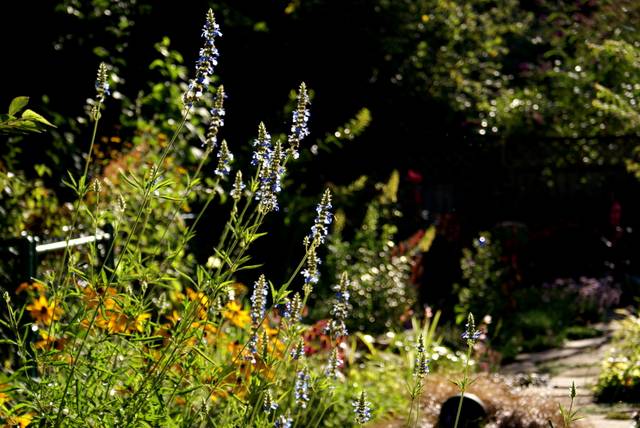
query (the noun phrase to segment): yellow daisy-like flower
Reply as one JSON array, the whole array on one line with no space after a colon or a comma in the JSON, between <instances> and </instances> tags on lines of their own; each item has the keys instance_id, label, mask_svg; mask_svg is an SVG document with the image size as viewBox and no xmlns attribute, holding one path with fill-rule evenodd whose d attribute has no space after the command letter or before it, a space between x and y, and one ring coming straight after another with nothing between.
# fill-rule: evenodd
<instances>
[{"instance_id":1,"label":"yellow daisy-like flower","mask_svg":"<svg viewBox=\"0 0 640 428\"><path fill-rule=\"evenodd\" d=\"M177 325L177 323L181 320L181 316L179 312L175 310L172 310L172 313L168 315L164 315L171 324L173 326Z\"/></svg>"},{"instance_id":2,"label":"yellow daisy-like flower","mask_svg":"<svg viewBox=\"0 0 640 428\"><path fill-rule=\"evenodd\" d=\"M46 297L41 295L38 299L32 302L31 304L26 306L26 310L30 311L31 316L35 321L43 323L45 325L50 325L52 321L60 319L62 313L62 309L54 307L53 303L49 303Z\"/></svg>"},{"instance_id":3,"label":"yellow daisy-like flower","mask_svg":"<svg viewBox=\"0 0 640 428\"><path fill-rule=\"evenodd\" d=\"M6 403L11 400L11 397L7 394L4 392L0 392L0 406L4 405ZM4 389L8 387L8 385L6 384L0 384L0 389Z\"/></svg>"},{"instance_id":4,"label":"yellow daisy-like flower","mask_svg":"<svg viewBox=\"0 0 640 428\"><path fill-rule=\"evenodd\" d=\"M39 333L42 339L38 341L34 345L36 349L48 349L52 348L59 350L63 349L64 345L66 341L65 339L59 339L54 336L50 336L46 330L40 328Z\"/></svg>"},{"instance_id":5,"label":"yellow daisy-like flower","mask_svg":"<svg viewBox=\"0 0 640 428\"><path fill-rule=\"evenodd\" d=\"M190 300L199 302L198 311L198 315L200 319L207 319L207 312L209 308L209 300L207 296L202 292L196 292L190 288L186 288L187 295Z\"/></svg>"},{"instance_id":6,"label":"yellow daisy-like flower","mask_svg":"<svg viewBox=\"0 0 640 428\"><path fill-rule=\"evenodd\" d=\"M232 301L227 303L225 311L223 312L223 316L230 321L232 325L242 328L250 324L251 318L248 311L242 309L242 308L236 301Z\"/></svg>"},{"instance_id":7,"label":"yellow daisy-like flower","mask_svg":"<svg viewBox=\"0 0 640 428\"><path fill-rule=\"evenodd\" d=\"M22 282L17 288L15 292L16 294L20 294L21 292L28 291L32 291L37 293L38 294L44 294L45 292L45 287L43 284L36 282L30 283L32 282Z\"/></svg>"},{"instance_id":8,"label":"yellow daisy-like flower","mask_svg":"<svg viewBox=\"0 0 640 428\"><path fill-rule=\"evenodd\" d=\"M147 321L147 320L151 318L151 314L149 313L142 313L138 315L137 315L134 321L132 326L130 326L130 331L132 332L135 330L141 333L145 332L144 331L144 325Z\"/></svg>"},{"instance_id":9,"label":"yellow daisy-like flower","mask_svg":"<svg viewBox=\"0 0 640 428\"><path fill-rule=\"evenodd\" d=\"M19 426L20 428L24 428L28 426L31 422L34 416L28 413L23 415L17 416L10 416L7 420L8 426Z\"/></svg>"},{"instance_id":10,"label":"yellow daisy-like flower","mask_svg":"<svg viewBox=\"0 0 640 428\"><path fill-rule=\"evenodd\" d=\"M106 319L101 317L95 322L98 326L107 330L111 333L125 333L144 332L144 325L151 316L149 313L142 313L133 318L113 310L115 311L106 311Z\"/></svg>"},{"instance_id":11,"label":"yellow daisy-like flower","mask_svg":"<svg viewBox=\"0 0 640 428\"><path fill-rule=\"evenodd\" d=\"M106 329L111 333L124 333L127 329L129 325L129 319L125 316L123 314L117 313L113 311L108 311L107 314L106 325Z\"/></svg>"}]
</instances>

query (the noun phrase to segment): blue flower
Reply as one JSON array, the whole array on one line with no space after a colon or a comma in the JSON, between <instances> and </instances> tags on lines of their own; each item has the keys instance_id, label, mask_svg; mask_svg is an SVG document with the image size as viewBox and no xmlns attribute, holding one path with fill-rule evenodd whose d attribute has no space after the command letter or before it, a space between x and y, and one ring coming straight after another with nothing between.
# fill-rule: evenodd
<instances>
[{"instance_id":1,"label":"blue flower","mask_svg":"<svg viewBox=\"0 0 640 428\"><path fill-rule=\"evenodd\" d=\"M324 243L325 239L328 234L328 226L332 223L333 217L331 211L332 207L331 200L331 193L329 189L326 189L319 204L317 205L316 210L317 214L309 236L310 241L313 242Z\"/></svg>"},{"instance_id":2,"label":"blue flower","mask_svg":"<svg viewBox=\"0 0 640 428\"><path fill-rule=\"evenodd\" d=\"M230 192L230 196L236 201L238 201L242 196L243 191L246 187L247 186L243 183L241 171L237 171L234 183L233 188Z\"/></svg>"},{"instance_id":3,"label":"blue flower","mask_svg":"<svg viewBox=\"0 0 640 428\"><path fill-rule=\"evenodd\" d=\"M99 103L103 103L106 96L110 95L110 90L107 73L107 66L103 61L99 66L95 85L96 93L96 97Z\"/></svg>"},{"instance_id":4,"label":"blue flower","mask_svg":"<svg viewBox=\"0 0 640 428\"><path fill-rule=\"evenodd\" d=\"M214 72L214 68L218 63L218 59L219 53L215 45L215 38L223 36L210 8L207 13L206 21L202 31L202 36L204 39L204 46L200 49L198 58L196 62L196 75L194 79L190 80L187 91L183 97L183 101L186 107L192 107L194 102L198 101L209 85L210 79Z\"/></svg>"},{"instance_id":5,"label":"blue flower","mask_svg":"<svg viewBox=\"0 0 640 428\"><path fill-rule=\"evenodd\" d=\"M292 300L286 299L283 307L283 311L282 316L286 319L296 323L300 321L302 312L302 300L299 293L296 293Z\"/></svg>"},{"instance_id":6,"label":"blue flower","mask_svg":"<svg viewBox=\"0 0 640 428\"><path fill-rule=\"evenodd\" d=\"M265 393L263 404L263 410L268 414L274 411L278 408L278 404L274 401L271 390L267 389Z\"/></svg>"},{"instance_id":7,"label":"blue flower","mask_svg":"<svg viewBox=\"0 0 640 428\"><path fill-rule=\"evenodd\" d=\"M296 377L294 386L294 390L296 403L302 407L302 408L306 408L309 400L308 394L310 377L307 366L304 367L304 368L296 373Z\"/></svg>"},{"instance_id":8,"label":"blue flower","mask_svg":"<svg viewBox=\"0 0 640 428\"><path fill-rule=\"evenodd\" d=\"M287 415L288 416L282 415L275 420L274 424L274 428L290 428L292 427L293 419Z\"/></svg>"},{"instance_id":9,"label":"blue flower","mask_svg":"<svg viewBox=\"0 0 640 428\"><path fill-rule=\"evenodd\" d=\"M303 339L299 339L290 352L290 354L293 360L298 360L304 356L305 354L304 346L304 342Z\"/></svg>"},{"instance_id":10,"label":"blue flower","mask_svg":"<svg viewBox=\"0 0 640 428\"><path fill-rule=\"evenodd\" d=\"M310 284L314 284L318 283L320 274L318 268L320 261L317 257L316 250L316 245L311 245L307 250L306 267L301 273L303 276L305 285Z\"/></svg>"},{"instance_id":11,"label":"blue flower","mask_svg":"<svg viewBox=\"0 0 640 428\"><path fill-rule=\"evenodd\" d=\"M210 112L211 116L208 129L203 146L207 147L208 150L213 150L217 144L217 136L220 129L224 124L224 117L226 113L224 107L224 99L225 97L224 88L221 84L218 88L214 102L214 105Z\"/></svg>"},{"instance_id":12,"label":"blue flower","mask_svg":"<svg viewBox=\"0 0 640 428\"><path fill-rule=\"evenodd\" d=\"M244 358L249 361L253 364L256 364L256 360L255 356L258 352L257 348L258 338L256 334L253 334L247 344L247 348L249 351L249 355L248 355Z\"/></svg>"},{"instance_id":13,"label":"blue flower","mask_svg":"<svg viewBox=\"0 0 640 428\"><path fill-rule=\"evenodd\" d=\"M429 361L426 356L426 351L425 351L423 335L421 334L417 343L416 348L417 352L414 369L414 375L418 378L422 378L429 373Z\"/></svg>"},{"instance_id":14,"label":"blue flower","mask_svg":"<svg viewBox=\"0 0 640 428\"><path fill-rule=\"evenodd\" d=\"M267 131L264 123L260 122L258 130L258 137L253 142L254 151L251 163L253 166L257 166L261 170L268 171L272 154L271 136Z\"/></svg>"},{"instance_id":15,"label":"blue flower","mask_svg":"<svg viewBox=\"0 0 640 428\"><path fill-rule=\"evenodd\" d=\"M250 299L251 305L250 315L252 319L253 326L256 327L261 323L265 315L267 298L268 291L267 288L267 281L264 275L261 275L258 280L254 284L254 289Z\"/></svg>"},{"instance_id":16,"label":"blue flower","mask_svg":"<svg viewBox=\"0 0 640 428\"><path fill-rule=\"evenodd\" d=\"M254 198L259 201L259 209L262 214L272 211L278 211L279 207L277 197L281 190L281 181L285 173L284 162L284 154L282 150L282 146L280 142L276 142L275 146L272 150L265 150L261 155L257 150L254 154L254 159L258 159L258 164L259 172L258 174L259 186Z\"/></svg>"},{"instance_id":17,"label":"blue flower","mask_svg":"<svg viewBox=\"0 0 640 428\"><path fill-rule=\"evenodd\" d=\"M471 333L467 331L466 331L461 335L462 339L470 340L468 339L470 339L475 342L476 341L480 338L481 334L481 332L476 330Z\"/></svg>"},{"instance_id":18,"label":"blue flower","mask_svg":"<svg viewBox=\"0 0 640 428\"><path fill-rule=\"evenodd\" d=\"M339 372L339 370L343 363L342 359L340 357L337 346L335 347L332 352L329 358L327 366L325 370L325 375L333 379L337 379Z\"/></svg>"},{"instance_id":19,"label":"blue flower","mask_svg":"<svg viewBox=\"0 0 640 428\"><path fill-rule=\"evenodd\" d=\"M358 400L353 401L352 406L353 404L355 416L355 421L359 424L363 424L371 420L371 403L366 400L366 392L362 391Z\"/></svg>"},{"instance_id":20,"label":"blue flower","mask_svg":"<svg viewBox=\"0 0 640 428\"><path fill-rule=\"evenodd\" d=\"M475 325L475 321L472 313L469 313L467 322L465 326L465 332L461 336L461 338L467 341L468 346L473 346L480 337L482 332L476 330Z\"/></svg>"},{"instance_id":21,"label":"blue flower","mask_svg":"<svg viewBox=\"0 0 640 428\"><path fill-rule=\"evenodd\" d=\"M231 164L234 158L232 153L229 150L225 140L221 144L220 150L217 155L218 159L218 163L214 173L220 177L228 176L231 170Z\"/></svg>"},{"instance_id":22,"label":"blue flower","mask_svg":"<svg viewBox=\"0 0 640 428\"><path fill-rule=\"evenodd\" d=\"M297 97L297 106L292 115L292 123L289 136L288 137L289 146L288 153L296 160L299 156L298 150L301 140L310 134L309 133L308 125L309 113L308 106L310 103L309 97L307 91L306 85L303 81L300 85Z\"/></svg>"},{"instance_id":23,"label":"blue flower","mask_svg":"<svg viewBox=\"0 0 640 428\"><path fill-rule=\"evenodd\" d=\"M328 328L330 333L335 340L348 335L348 331L346 326L345 321L349 313L349 300L350 296L349 289L350 282L345 271L341 276L340 283L333 288L336 292L333 305L330 312L332 316Z\"/></svg>"}]
</instances>

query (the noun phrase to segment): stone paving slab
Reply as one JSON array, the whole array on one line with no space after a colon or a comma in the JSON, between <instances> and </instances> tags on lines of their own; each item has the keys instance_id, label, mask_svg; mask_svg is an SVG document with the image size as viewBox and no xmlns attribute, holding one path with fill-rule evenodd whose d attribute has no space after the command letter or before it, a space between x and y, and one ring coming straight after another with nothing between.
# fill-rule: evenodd
<instances>
[{"instance_id":1,"label":"stone paving slab","mask_svg":"<svg viewBox=\"0 0 640 428\"><path fill-rule=\"evenodd\" d=\"M608 336L599 337L583 339L567 341L563 346L563 348L572 349L577 349L592 348L599 347L608 341Z\"/></svg>"},{"instance_id":2,"label":"stone paving slab","mask_svg":"<svg viewBox=\"0 0 640 428\"><path fill-rule=\"evenodd\" d=\"M582 377L578 377L566 376L564 373L560 376L552 377L549 382L549 385L554 388L562 388L568 391L571 387L574 383L577 389L589 389L596 384L596 380L597 372L594 376Z\"/></svg>"},{"instance_id":3,"label":"stone paving slab","mask_svg":"<svg viewBox=\"0 0 640 428\"><path fill-rule=\"evenodd\" d=\"M603 415L589 415L586 419L593 427L598 428L634 428L634 423L631 419L625 420L618 420L608 419Z\"/></svg>"},{"instance_id":4,"label":"stone paving slab","mask_svg":"<svg viewBox=\"0 0 640 428\"><path fill-rule=\"evenodd\" d=\"M597 377L600 371L600 365L594 365L579 367L570 367L563 371L562 375L566 377L576 378L579 377L592 377L596 376Z\"/></svg>"}]
</instances>

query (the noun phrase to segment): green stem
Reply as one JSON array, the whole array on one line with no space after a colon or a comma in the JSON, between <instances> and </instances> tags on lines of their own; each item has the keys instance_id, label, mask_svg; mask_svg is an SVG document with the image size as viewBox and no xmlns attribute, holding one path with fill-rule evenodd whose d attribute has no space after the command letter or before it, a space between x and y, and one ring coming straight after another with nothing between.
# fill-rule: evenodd
<instances>
[{"instance_id":1,"label":"green stem","mask_svg":"<svg viewBox=\"0 0 640 428\"><path fill-rule=\"evenodd\" d=\"M178 332L174 347L168 355L160 371L155 374L150 389L155 388L162 379L166 371L170 366L178 350L181 339L191 322L189 322L197 313L198 307L196 303L195 310L190 311L180 325L184 327ZM234 274L238 267L238 263L246 250L246 246L240 252L230 266L228 271L221 277L220 283L229 278ZM148 375L128 403L133 403L135 398L142 394L142 399L146 398L149 393L143 390L150 377ZM250 227L255 227L260 225L263 219L264 215L259 215L256 219L250 218L253 223ZM149 373L156 371L156 368L160 367L162 359L168 354L163 354L159 359L157 363L153 365ZM222 264L215 276L220 278ZM236 239L231 251L233 250L240 239ZM246 343L242 350L238 353L237 358L246 347ZM125 427L133 420L128 419ZM210 300L216 296L207 295ZM137 403L134 412L140 407ZM235 364L236 358L231 364ZM211 290L205 290L207 293ZM137 401L141 401L139 398Z\"/></svg>"},{"instance_id":2,"label":"green stem","mask_svg":"<svg viewBox=\"0 0 640 428\"><path fill-rule=\"evenodd\" d=\"M412 396L412 399L410 405L410 409L407 422L407 427L411 427L411 420L413 412L415 397Z\"/></svg>"},{"instance_id":3,"label":"green stem","mask_svg":"<svg viewBox=\"0 0 640 428\"><path fill-rule=\"evenodd\" d=\"M416 406L416 416L415 427L418 427L420 410L420 394L417 395Z\"/></svg>"},{"instance_id":4,"label":"green stem","mask_svg":"<svg viewBox=\"0 0 640 428\"><path fill-rule=\"evenodd\" d=\"M70 248L68 244L79 220L79 216L80 204L86 193L87 185L87 177L89 165L92 157L93 148L95 143L100 115L98 114L95 118L90 143L90 147L86 157L85 164L82 175L78 182L77 199L74 204L74 210L71 225L65 239L65 246L63 256L60 262L59 269L55 271L59 276L59 280L56 284L56 277L53 281L53 305L54 311L59 302L57 290L66 282L69 270L64 268L65 262L69 256ZM48 328L48 337L52 337L53 327L56 321L54 316ZM101 102L99 102L97 108L99 113L101 106ZM49 351L52 351L53 341L49 346Z\"/></svg>"},{"instance_id":5,"label":"green stem","mask_svg":"<svg viewBox=\"0 0 640 428\"><path fill-rule=\"evenodd\" d=\"M146 204L148 202L153 184L159 175L160 169L169 152L171 151L180 132L187 121L190 109L185 111L185 113L181 122L161 156L152 176L147 184L141 206L137 214L136 219L123 248L121 252L125 254L127 248L131 241L132 237L135 233ZM87 328L87 332L82 339L79 347L73 359L70 372L67 378L54 424L54 427L58 428L62 421L62 411L64 407L68 390L78 364L78 360L83 350L88 337L100 311L102 304L107 293L105 292L100 297L96 308L89 324ZM122 261L123 257L120 257L115 266L106 285L106 288L113 281L119 266ZM106 259L110 254L108 253Z\"/></svg>"},{"instance_id":6,"label":"green stem","mask_svg":"<svg viewBox=\"0 0 640 428\"><path fill-rule=\"evenodd\" d=\"M194 182L198 177L206 160L211 152L210 146L208 146L203 155L192 178L189 178L187 185L180 198L177 202L172 214L169 220L168 225L161 236L154 258L159 254L161 246L169 230L170 226L174 221L178 214L183 204L191 191ZM208 205L209 201L208 200L204 207L200 212L196 220L198 220ZM186 239L183 239L179 249L175 252L179 252L186 243ZM191 233L194 227L195 223L188 229L187 236ZM218 181L216 180L214 187L217 185ZM140 242L138 242L137 248L139 248ZM211 193L215 195L215 191Z\"/></svg>"},{"instance_id":7,"label":"green stem","mask_svg":"<svg viewBox=\"0 0 640 428\"><path fill-rule=\"evenodd\" d=\"M463 380L460 388L461 394L458 405L456 417L454 425L454 428L458 427L459 418L461 413L462 405L467 384L468 380L468 371L469 363L471 356L472 347L473 345L469 343L468 345L467 356L465 363L464 374Z\"/></svg>"}]
</instances>

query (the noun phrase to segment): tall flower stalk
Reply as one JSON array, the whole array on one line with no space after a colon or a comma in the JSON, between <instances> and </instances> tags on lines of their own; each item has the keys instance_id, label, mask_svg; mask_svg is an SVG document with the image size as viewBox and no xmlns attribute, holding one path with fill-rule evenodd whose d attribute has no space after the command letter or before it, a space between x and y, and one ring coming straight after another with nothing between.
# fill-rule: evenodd
<instances>
[{"instance_id":1,"label":"tall flower stalk","mask_svg":"<svg viewBox=\"0 0 640 428\"><path fill-rule=\"evenodd\" d=\"M188 89L183 97L183 101L186 108L191 108L202 96L206 91L210 83L210 80L218 63L219 52L215 44L215 39L222 36L219 25L216 23L213 11L209 9L206 16L206 21L202 31L202 36L204 40L204 44L199 52L199 56L196 62L196 70L195 77L189 81Z\"/></svg>"},{"instance_id":2,"label":"tall flower stalk","mask_svg":"<svg viewBox=\"0 0 640 428\"><path fill-rule=\"evenodd\" d=\"M371 420L371 403L367 399L365 391L362 391L358 399L353 402L353 406L355 415L355 422L361 425Z\"/></svg>"},{"instance_id":3,"label":"tall flower stalk","mask_svg":"<svg viewBox=\"0 0 640 428\"><path fill-rule=\"evenodd\" d=\"M307 90L306 84L302 82L299 87L296 109L292 112L292 123L290 133L288 137L289 147L288 149L289 153L293 159L297 159L299 156L299 152L298 152L301 140L309 135L308 121L309 119L309 109L310 99Z\"/></svg>"},{"instance_id":4,"label":"tall flower stalk","mask_svg":"<svg viewBox=\"0 0 640 428\"><path fill-rule=\"evenodd\" d=\"M144 184L143 197L131 230L122 246L121 253L126 254L128 247L140 224L151 195L162 172L162 167L166 158L171 151L187 120L194 103L199 100L203 92L208 86L210 77L213 73L213 68L217 63L218 52L215 47L214 38L222 35L211 11L209 9L203 31L205 45L200 52L200 57L196 64L196 77L190 82L189 87L183 98L185 105L182 119L169 142L161 154L160 158L154 166L150 175ZM87 336L81 339L73 358L74 362L71 366L71 371L65 383L64 391L59 405L54 424L56 428L60 426L70 384L77 367L77 362L86 345ZM88 332L92 329L104 303L105 293L99 299L87 326ZM111 284L124 257L120 257L117 261L115 266L108 279L107 284ZM98 98L107 93L109 88L99 82L96 86ZM115 239L107 252L107 258L113 252ZM99 68L98 81L102 74ZM129 400L128 405L133 402Z\"/></svg>"},{"instance_id":5,"label":"tall flower stalk","mask_svg":"<svg viewBox=\"0 0 640 428\"><path fill-rule=\"evenodd\" d=\"M427 357L424 341L424 335L421 333L418 339L415 347L416 353L413 370L413 383L410 390L411 402L408 419L409 426L411 423L414 405L416 409L415 420L414 426L418 427L420 411L420 401L424 386L424 379L429 372L429 361Z\"/></svg>"},{"instance_id":6,"label":"tall flower stalk","mask_svg":"<svg viewBox=\"0 0 640 428\"><path fill-rule=\"evenodd\" d=\"M467 351L464 370L462 379L456 382L456 384L461 392L455 419L454 428L458 428L458 425L465 393L469 385L473 382L469 377L469 365L473 348L481 334L480 331L476 330L475 322L473 314L469 313L466 325L465 326L465 330L461 336L461 338L465 340L467 344Z\"/></svg>"},{"instance_id":7,"label":"tall flower stalk","mask_svg":"<svg viewBox=\"0 0 640 428\"><path fill-rule=\"evenodd\" d=\"M349 303L350 295L349 288L350 282L347 274L345 271L341 276L339 284L334 287L335 293L334 301L330 313L332 317L329 323L328 329L331 336L334 341L337 342L348 335L348 331L345 322L349 313Z\"/></svg>"}]
</instances>

